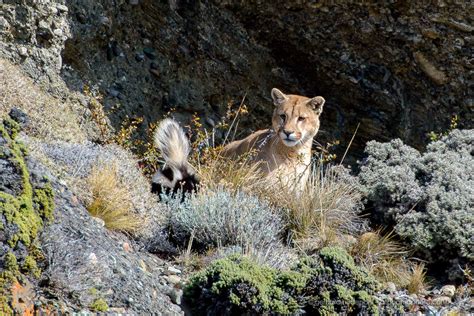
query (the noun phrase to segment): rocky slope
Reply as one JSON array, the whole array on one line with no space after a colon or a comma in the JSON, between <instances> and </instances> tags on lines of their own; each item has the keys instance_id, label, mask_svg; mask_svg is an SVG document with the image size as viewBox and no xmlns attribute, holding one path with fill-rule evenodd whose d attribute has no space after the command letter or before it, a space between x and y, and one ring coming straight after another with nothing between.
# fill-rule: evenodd
<instances>
[{"instance_id":1,"label":"rocky slope","mask_svg":"<svg viewBox=\"0 0 474 316\"><path fill-rule=\"evenodd\" d=\"M47 169L35 159L29 156L21 143L17 139L19 130L17 122L7 119L0 124L0 165L2 169L0 180L0 242L0 287L1 299L0 310L1 314L44 312L69 312L85 310L140 314L155 313L167 315L183 315L180 306L182 292L179 288L180 271L166 262L142 250L140 246L121 234L113 234L103 226L103 222L92 217L78 198ZM26 117L20 113L21 118L26 122Z\"/></svg>"}]
</instances>

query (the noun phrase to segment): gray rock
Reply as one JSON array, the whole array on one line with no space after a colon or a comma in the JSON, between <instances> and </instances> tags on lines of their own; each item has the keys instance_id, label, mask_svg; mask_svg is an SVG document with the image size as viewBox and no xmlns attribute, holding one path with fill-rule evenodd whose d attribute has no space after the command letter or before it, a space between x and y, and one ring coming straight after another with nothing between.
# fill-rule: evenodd
<instances>
[{"instance_id":1,"label":"gray rock","mask_svg":"<svg viewBox=\"0 0 474 316\"><path fill-rule=\"evenodd\" d=\"M18 54L23 57L29 56L28 55L28 51L26 47L19 47L18 50Z\"/></svg>"},{"instance_id":2,"label":"gray rock","mask_svg":"<svg viewBox=\"0 0 474 316\"><path fill-rule=\"evenodd\" d=\"M389 293L395 293L397 290L396 286L393 282L389 282L386 284L386 288Z\"/></svg>"},{"instance_id":3,"label":"gray rock","mask_svg":"<svg viewBox=\"0 0 474 316\"><path fill-rule=\"evenodd\" d=\"M165 278L172 284L179 284L181 282L181 278L179 276L175 275L170 275Z\"/></svg>"},{"instance_id":4,"label":"gray rock","mask_svg":"<svg viewBox=\"0 0 474 316\"><path fill-rule=\"evenodd\" d=\"M443 306L447 305L451 303L451 298L447 296L440 296L435 298L434 298L431 303L435 306Z\"/></svg>"},{"instance_id":5,"label":"gray rock","mask_svg":"<svg viewBox=\"0 0 474 316\"><path fill-rule=\"evenodd\" d=\"M182 300L183 292L183 290L174 288L170 291L169 295L173 303L180 305Z\"/></svg>"},{"instance_id":6,"label":"gray rock","mask_svg":"<svg viewBox=\"0 0 474 316\"><path fill-rule=\"evenodd\" d=\"M68 12L69 10L67 6L62 4L57 4L56 7L60 12Z\"/></svg>"},{"instance_id":7,"label":"gray rock","mask_svg":"<svg viewBox=\"0 0 474 316\"><path fill-rule=\"evenodd\" d=\"M441 294L448 297L452 298L455 295L456 291L456 287L453 285L446 285L441 288Z\"/></svg>"},{"instance_id":8,"label":"gray rock","mask_svg":"<svg viewBox=\"0 0 474 316\"><path fill-rule=\"evenodd\" d=\"M147 57L151 59L155 59L157 57L156 53L154 49L150 47L145 47L143 50L143 52Z\"/></svg>"},{"instance_id":9,"label":"gray rock","mask_svg":"<svg viewBox=\"0 0 474 316\"><path fill-rule=\"evenodd\" d=\"M169 275L173 274L177 275L181 274L181 270L178 269L172 266L169 266L166 271Z\"/></svg>"}]
</instances>

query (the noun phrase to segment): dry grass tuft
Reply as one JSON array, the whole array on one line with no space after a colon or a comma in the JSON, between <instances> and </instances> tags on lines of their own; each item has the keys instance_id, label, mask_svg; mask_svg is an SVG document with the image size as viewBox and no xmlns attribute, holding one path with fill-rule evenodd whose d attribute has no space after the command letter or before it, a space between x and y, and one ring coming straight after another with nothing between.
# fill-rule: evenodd
<instances>
[{"instance_id":1,"label":"dry grass tuft","mask_svg":"<svg viewBox=\"0 0 474 316\"><path fill-rule=\"evenodd\" d=\"M404 287L408 285L412 276L411 270L413 265L406 258L408 251L394 240L393 234L382 235L379 230L374 232L368 232L361 235L351 249L352 256L381 282L392 282L399 286Z\"/></svg>"},{"instance_id":2,"label":"dry grass tuft","mask_svg":"<svg viewBox=\"0 0 474 316\"><path fill-rule=\"evenodd\" d=\"M423 263L420 263L413 266L411 271L411 275L410 276L409 281L406 287L409 293L412 294L417 294L419 293L428 287L428 284L426 280L426 271L425 267Z\"/></svg>"},{"instance_id":3,"label":"dry grass tuft","mask_svg":"<svg viewBox=\"0 0 474 316\"><path fill-rule=\"evenodd\" d=\"M86 139L86 134L83 128L80 121L83 120L69 101L64 101L54 97L34 83L32 79L25 75L19 66L17 66L6 60L0 58L0 117L5 115L14 107L20 108L30 117L30 123L27 130L28 134L44 139L51 140L60 140L81 142Z\"/></svg>"},{"instance_id":4,"label":"dry grass tuft","mask_svg":"<svg viewBox=\"0 0 474 316\"><path fill-rule=\"evenodd\" d=\"M360 208L361 195L353 182L342 180L344 170L337 167L323 167L315 164L304 192L296 196L291 188L286 189L281 186L276 186L278 192L266 192L266 199L283 210L283 216L294 242L305 251L313 251L329 245L345 245L348 235L356 234L364 226L363 221L358 215Z\"/></svg>"},{"instance_id":5,"label":"dry grass tuft","mask_svg":"<svg viewBox=\"0 0 474 316\"><path fill-rule=\"evenodd\" d=\"M92 198L87 208L92 216L100 218L105 221L105 226L109 229L132 233L136 232L144 221L132 211L133 209L132 201L127 188L118 181L116 164L100 168L96 167L93 168L90 175L87 180L89 186L92 193Z\"/></svg>"},{"instance_id":6,"label":"dry grass tuft","mask_svg":"<svg viewBox=\"0 0 474 316\"><path fill-rule=\"evenodd\" d=\"M205 158L206 163L196 163L196 171L200 180L201 189L205 191L213 191L222 188L234 193L241 191L254 194L260 191L264 183L264 179L259 170L259 164L251 161L250 155L244 156L234 160L226 158L221 156L219 147L206 154L211 156Z\"/></svg>"}]
</instances>

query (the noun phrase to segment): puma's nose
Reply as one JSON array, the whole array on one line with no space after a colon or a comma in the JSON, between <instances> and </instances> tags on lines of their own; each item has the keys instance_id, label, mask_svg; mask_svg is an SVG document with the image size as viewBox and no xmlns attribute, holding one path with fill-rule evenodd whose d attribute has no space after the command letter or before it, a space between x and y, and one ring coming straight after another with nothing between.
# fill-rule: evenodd
<instances>
[{"instance_id":1,"label":"puma's nose","mask_svg":"<svg viewBox=\"0 0 474 316\"><path fill-rule=\"evenodd\" d=\"M295 132L292 131L285 130L283 131L286 136L288 137Z\"/></svg>"}]
</instances>

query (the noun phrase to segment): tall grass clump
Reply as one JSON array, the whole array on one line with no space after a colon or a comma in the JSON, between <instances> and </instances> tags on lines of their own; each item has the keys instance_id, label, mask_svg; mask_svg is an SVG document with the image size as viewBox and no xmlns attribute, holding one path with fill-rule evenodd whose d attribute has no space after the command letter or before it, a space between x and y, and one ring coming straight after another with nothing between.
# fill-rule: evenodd
<instances>
[{"instance_id":1,"label":"tall grass clump","mask_svg":"<svg viewBox=\"0 0 474 316\"><path fill-rule=\"evenodd\" d=\"M392 282L401 287L407 287L412 277L412 269L416 266L406 258L410 254L400 243L396 241L393 233L382 235L382 231L378 230L373 232L367 232L361 235L355 244L351 247L350 252L358 264L362 266L379 280L384 283L388 282Z\"/></svg>"},{"instance_id":2,"label":"tall grass clump","mask_svg":"<svg viewBox=\"0 0 474 316\"><path fill-rule=\"evenodd\" d=\"M109 229L132 233L136 232L144 220L140 218L133 212L132 202L128 191L126 187L118 181L117 174L117 168L115 165L93 168L87 180L89 186L92 194L90 203L88 203L87 208L90 214L103 220L107 228Z\"/></svg>"},{"instance_id":3,"label":"tall grass clump","mask_svg":"<svg viewBox=\"0 0 474 316\"><path fill-rule=\"evenodd\" d=\"M413 294L417 294L426 289L427 287L426 274L426 270L424 264L421 263L413 266L411 272L408 284L407 285L407 289L409 293Z\"/></svg>"},{"instance_id":4,"label":"tall grass clump","mask_svg":"<svg viewBox=\"0 0 474 316\"><path fill-rule=\"evenodd\" d=\"M281 219L269 204L255 197L240 191L233 193L221 188L214 191L203 191L196 195L188 197L184 202L172 197L163 197L169 208L169 224L172 238L179 244L185 245L192 236L194 243L204 248L237 245L246 248L263 248L279 241L283 223Z\"/></svg>"},{"instance_id":5,"label":"tall grass clump","mask_svg":"<svg viewBox=\"0 0 474 316\"><path fill-rule=\"evenodd\" d=\"M364 229L366 224L359 216L362 207L361 200L362 196L353 177L350 176L347 170L340 166L325 166L314 164L307 184L303 192L295 193L292 189L281 186L277 187L278 191L266 193L266 198L270 200L271 204L279 207L282 211L283 217L292 239L296 244L306 250L314 250L329 245L344 244L347 240L347 236L355 235Z\"/></svg>"}]
</instances>

